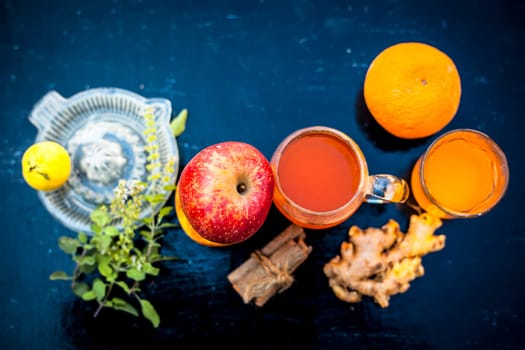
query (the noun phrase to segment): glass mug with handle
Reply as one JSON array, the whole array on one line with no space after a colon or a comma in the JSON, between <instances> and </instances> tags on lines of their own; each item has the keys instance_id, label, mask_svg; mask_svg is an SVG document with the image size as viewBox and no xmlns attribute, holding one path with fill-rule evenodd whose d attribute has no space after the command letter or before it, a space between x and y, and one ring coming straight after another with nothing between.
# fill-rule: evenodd
<instances>
[{"instance_id":1,"label":"glass mug with handle","mask_svg":"<svg viewBox=\"0 0 525 350\"><path fill-rule=\"evenodd\" d=\"M487 135L479 131L471 129L456 129L443 134L433 141L413 167L411 178L411 187L414 198L420 207L431 215L445 219L477 217L491 210L503 197L507 189L509 178L509 169L505 155L499 146Z\"/></svg>"},{"instance_id":2,"label":"glass mug with handle","mask_svg":"<svg viewBox=\"0 0 525 350\"><path fill-rule=\"evenodd\" d=\"M358 145L349 136L338 130L324 126L311 126L294 131L279 144L271 159L271 163L275 176L274 204L280 212L292 222L303 227L313 229L324 229L338 225L351 216L364 202L373 203L398 203L407 201L409 193L408 185L405 180L392 175L369 175L366 159Z\"/></svg>"}]
</instances>

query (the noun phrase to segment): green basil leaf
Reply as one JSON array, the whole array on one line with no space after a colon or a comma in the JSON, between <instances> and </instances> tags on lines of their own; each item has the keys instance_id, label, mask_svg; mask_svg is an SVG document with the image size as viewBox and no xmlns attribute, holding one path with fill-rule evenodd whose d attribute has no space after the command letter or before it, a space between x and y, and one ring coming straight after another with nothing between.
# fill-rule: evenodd
<instances>
[{"instance_id":1,"label":"green basil leaf","mask_svg":"<svg viewBox=\"0 0 525 350\"><path fill-rule=\"evenodd\" d=\"M101 275L107 278L111 276L113 272L113 270L110 265L106 262L100 262L98 266L98 269Z\"/></svg>"},{"instance_id":2,"label":"green basil leaf","mask_svg":"<svg viewBox=\"0 0 525 350\"><path fill-rule=\"evenodd\" d=\"M173 136L176 137L180 136L185 130L187 120L188 116L188 113L187 109L182 109L176 117L170 122L170 126Z\"/></svg>"},{"instance_id":3,"label":"green basil leaf","mask_svg":"<svg viewBox=\"0 0 525 350\"><path fill-rule=\"evenodd\" d=\"M90 227L91 231L96 235L100 234L102 231L102 227L100 225L96 224L91 224Z\"/></svg>"},{"instance_id":4,"label":"green basil leaf","mask_svg":"<svg viewBox=\"0 0 525 350\"><path fill-rule=\"evenodd\" d=\"M174 256L165 256L157 255L155 256L150 258L150 261L154 263L157 262L169 261L173 261L177 260L178 261L182 260L181 258Z\"/></svg>"},{"instance_id":5,"label":"green basil leaf","mask_svg":"<svg viewBox=\"0 0 525 350\"><path fill-rule=\"evenodd\" d=\"M89 291L89 287L87 283L81 282L75 282L72 287L74 294L80 297L82 297L82 295L88 291Z\"/></svg>"},{"instance_id":6,"label":"green basil leaf","mask_svg":"<svg viewBox=\"0 0 525 350\"><path fill-rule=\"evenodd\" d=\"M102 236L97 236L99 243L98 249L101 253L105 253L108 249L111 244L112 240L112 238L108 236L104 235L100 235Z\"/></svg>"},{"instance_id":7,"label":"green basil leaf","mask_svg":"<svg viewBox=\"0 0 525 350\"><path fill-rule=\"evenodd\" d=\"M95 264L91 265L85 264L81 264L83 265L79 265L78 268L79 272L80 272L87 275L88 274L90 274L96 270L96 266Z\"/></svg>"},{"instance_id":8,"label":"green basil leaf","mask_svg":"<svg viewBox=\"0 0 525 350\"><path fill-rule=\"evenodd\" d=\"M58 242L59 248L67 254L74 254L79 246L80 246L80 241L77 239L65 236L61 236L63 237L60 237Z\"/></svg>"},{"instance_id":9,"label":"green basil leaf","mask_svg":"<svg viewBox=\"0 0 525 350\"><path fill-rule=\"evenodd\" d=\"M107 211L100 208L97 208L91 212L90 217L93 223L101 227L103 227L110 223L111 219L110 215Z\"/></svg>"},{"instance_id":10,"label":"green basil leaf","mask_svg":"<svg viewBox=\"0 0 525 350\"><path fill-rule=\"evenodd\" d=\"M147 230L141 230L140 229L139 234L147 240L149 240L149 239L151 235L151 231Z\"/></svg>"},{"instance_id":11,"label":"green basil leaf","mask_svg":"<svg viewBox=\"0 0 525 350\"><path fill-rule=\"evenodd\" d=\"M93 290L89 290L85 292L81 295L81 297L84 301L88 301L96 299L96 295L94 291Z\"/></svg>"},{"instance_id":12,"label":"green basil leaf","mask_svg":"<svg viewBox=\"0 0 525 350\"><path fill-rule=\"evenodd\" d=\"M173 207L169 206L165 206L159 211L158 216L158 222L160 222L164 217L168 215L173 211Z\"/></svg>"},{"instance_id":13,"label":"green basil leaf","mask_svg":"<svg viewBox=\"0 0 525 350\"><path fill-rule=\"evenodd\" d=\"M123 289L128 295L132 292L131 291L128 285L123 281L116 281L115 284L116 285Z\"/></svg>"},{"instance_id":14,"label":"green basil leaf","mask_svg":"<svg viewBox=\"0 0 525 350\"><path fill-rule=\"evenodd\" d=\"M78 240L82 243L87 243L88 241L88 235L86 233L82 232L81 232L79 233L78 234Z\"/></svg>"},{"instance_id":15,"label":"green basil leaf","mask_svg":"<svg viewBox=\"0 0 525 350\"><path fill-rule=\"evenodd\" d=\"M104 298L106 291L106 286L104 282L98 278L95 278L93 282L93 291L95 294L97 300L100 301Z\"/></svg>"},{"instance_id":16,"label":"green basil leaf","mask_svg":"<svg viewBox=\"0 0 525 350\"><path fill-rule=\"evenodd\" d=\"M156 329L159 326L160 322L160 318L158 314L152 304L148 301L144 299L141 299L140 301L142 312L145 318L149 320L153 325Z\"/></svg>"},{"instance_id":17,"label":"green basil leaf","mask_svg":"<svg viewBox=\"0 0 525 350\"><path fill-rule=\"evenodd\" d=\"M91 266L96 264L96 259L95 257L90 255L86 255L86 256L81 257L80 256L78 260L79 264L83 265L87 265Z\"/></svg>"},{"instance_id":18,"label":"green basil leaf","mask_svg":"<svg viewBox=\"0 0 525 350\"><path fill-rule=\"evenodd\" d=\"M66 272L62 271L54 271L49 277L50 280L72 280L72 277L67 274Z\"/></svg>"},{"instance_id":19,"label":"green basil leaf","mask_svg":"<svg viewBox=\"0 0 525 350\"><path fill-rule=\"evenodd\" d=\"M161 228L177 228L181 226L179 224L171 223L163 223L158 227Z\"/></svg>"},{"instance_id":20,"label":"green basil leaf","mask_svg":"<svg viewBox=\"0 0 525 350\"><path fill-rule=\"evenodd\" d=\"M144 197L147 202L154 206L163 202L164 200L165 199L163 194L152 194L150 195L145 195Z\"/></svg>"},{"instance_id":21,"label":"green basil leaf","mask_svg":"<svg viewBox=\"0 0 525 350\"><path fill-rule=\"evenodd\" d=\"M104 228L104 233L108 236L113 237L119 235L120 232L117 227L113 226L109 226Z\"/></svg>"},{"instance_id":22,"label":"green basil leaf","mask_svg":"<svg viewBox=\"0 0 525 350\"><path fill-rule=\"evenodd\" d=\"M130 304L124 300L116 297L115 297L110 301L112 302L112 306L115 310L124 311L129 313L137 317L139 316L139 314L135 307L134 307Z\"/></svg>"},{"instance_id":23,"label":"green basil leaf","mask_svg":"<svg viewBox=\"0 0 525 350\"><path fill-rule=\"evenodd\" d=\"M132 268L125 272L127 277L136 281L141 281L145 279L145 274L143 271L139 271L139 270L135 268Z\"/></svg>"},{"instance_id":24,"label":"green basil leaf","mask_svg":"<svg viewBox=\"0 0 525 350\"><path fill-rule=\"evenodd\" d=\"M160 270L152 265L151 263L145 263L143 266L144 272L151 275L156 276L157 276Z\"/></svg>"},{"instance_id":25,"label":"green basil leaf","mask_svg":"<svg viewBox=\"0 0 525 350\"><path fill-rule=\"evenodd\" d=\"M104 264L102 263L109 264L111 260L111 257L107 255L99 254L96 255L96 260L98 264Z\"/></svg>"}]
</instances>

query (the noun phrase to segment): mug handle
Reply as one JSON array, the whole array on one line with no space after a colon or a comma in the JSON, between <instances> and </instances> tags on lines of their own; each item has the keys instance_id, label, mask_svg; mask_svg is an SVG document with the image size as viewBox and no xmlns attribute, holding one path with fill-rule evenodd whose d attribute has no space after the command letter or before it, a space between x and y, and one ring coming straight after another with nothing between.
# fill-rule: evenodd
<instances>
[{"instance_id":1,"label":"mug handle","mask_svg":"<svg viewBox=\"0 0 525 350\"><path fill-rule=\"evenodd\" d=\"M377 204L386 203L403 203L408 199L410 191L407 182L403 179L392 175L384 174L380 174L376 175L370 175L368 179L368 184L364 202Z\"/></svg>"}]
</instances>

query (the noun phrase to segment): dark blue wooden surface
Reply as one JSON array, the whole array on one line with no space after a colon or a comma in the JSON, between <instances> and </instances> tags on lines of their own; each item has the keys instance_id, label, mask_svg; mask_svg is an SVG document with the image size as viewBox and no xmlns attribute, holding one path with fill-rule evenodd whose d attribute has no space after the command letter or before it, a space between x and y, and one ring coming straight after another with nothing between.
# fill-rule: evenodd
<instances>
[{"instance_id":1,"label":"dark blue wooden surface","mask_svg":"<svg viewBox=\"0 0 525 350\"><path fill-rule=\"evenodd\" d=\"M523 207L525 172L523 164L525 80L525 5L524 1L343 1L271 0L218 1L58 1L4 0L0 2L0 176L2 229L0 235L0 349L38 349L197 348L209 343L248 348L295 348L308 349L344 347L359 349L525 349L525 233ZM312 256L296 271L294 286L272 299L261 310L243 303L225 277L246 259L251 251L261 247L289 223L273 208L262 230L246 243L224 249L212 249L194 244L179 230L173 230L165 240L165 252L185 260L162 265L162 276L146 287L148 298L158 307L162 326L153 330L146 321L106 310L93 320L94 306L76 300L66 283L48 281L48 275L56 269L73 269L70 259L56 247L59 235L71 234L48 214L36 195L22 180L20 166L21 153L33 142L37 131L26 119L35 102L52 88L67 97L91 87L113 86L128 89L148 97L170 98L175 112L185 107L190 111L186 132L178 139L182 166L203 147L219 141L238 140L254 144L269 158L278 144L292 130L319 123L340 129L355 139L365 152L372 173L386 172L407 177L411 166L433 138L405 142L388 136L371 120L362 99L362 86L366 69L378 51L400 41L423 41L442 49L455 60L462 79L463 94L458 114L445 130L462 127L478 129L492 136L507 154L510 166L510 184L506 196L494 210L479 219L447 221L439 231L447 236L446 249L423 258L425 276L414 281L407 293L394 296L388 309L381 309L369 299L352 306L334 298L321 267L337 253L350 225L381 226L394 217L405 229L410 212L401 207L363 205L350 220L331 230L307 233L307 242L313 246Z\"/></svg>"}]
</instances>

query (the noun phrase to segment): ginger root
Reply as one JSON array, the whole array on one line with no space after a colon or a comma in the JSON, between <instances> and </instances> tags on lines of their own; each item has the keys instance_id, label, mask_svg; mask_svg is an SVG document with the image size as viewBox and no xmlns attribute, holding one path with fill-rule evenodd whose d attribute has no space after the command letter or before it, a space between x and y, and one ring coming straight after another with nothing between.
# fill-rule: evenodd
<instances>
[{"instance_id":1,"label":"ginger root","mask_svg":"<svg viewBox=\"0 0 525 350\"><path fill-rule=\"evenodd\" d=\"M429 253L443 249L445 244L445 235L434 235L434 233L442 224L441 220L424 213L422 215L411 215L407 234L402 234L398 223L392 219L381 228L368 228L364 231L356 226L352 226L349 231L349 241L341 244L340 255L333 258L324 266L323 271L329 280L329 285L337 297L345 302L356 303L362 300L363 295L372 297L383 308L388 306L391 295L406 292L410 286L410 282L425 273L420 258Z\"/></svg>"}]
</instances>

